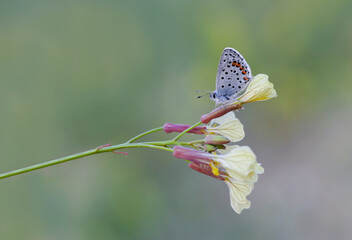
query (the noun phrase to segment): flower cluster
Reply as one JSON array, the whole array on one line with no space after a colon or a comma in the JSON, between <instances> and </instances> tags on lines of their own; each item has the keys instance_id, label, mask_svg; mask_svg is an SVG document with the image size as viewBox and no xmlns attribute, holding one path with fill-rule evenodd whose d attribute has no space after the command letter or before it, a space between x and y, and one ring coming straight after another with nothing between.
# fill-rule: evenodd
<instances>
[{"instance_id":1,"label":"flower cluster","mask_svg":"<svg viewBox=\"0 0 352 240\"><path fill-rule=\"evenodd\" d=\"M243 139L245 135L242 123L236 117L233 110L241 109L242 105L250 102L266 100L277 96L273 84L269 82L267 74L257 74L251 81L243 95L231 102L220 106L216 108L211 112L201 117L201 122L207 125L192 128L188 125L166 123L163 128L166 133L177 132L183 132L188 129L187 133L201 134L205 136L203 140L195 141L190 145L192 148L181 146L175 146L173 154L176 158L184 159L189 161L189 167L201 173L215 178L225 182L229 188L231 204L234 211L239 214L245 209L250 208L250 201L246 199L254 188L254 184L258 179L258 174L262 174L265 171L257 161L254 152L247 146L240 146L233 144Z\"/></svg>"}]
</instances>

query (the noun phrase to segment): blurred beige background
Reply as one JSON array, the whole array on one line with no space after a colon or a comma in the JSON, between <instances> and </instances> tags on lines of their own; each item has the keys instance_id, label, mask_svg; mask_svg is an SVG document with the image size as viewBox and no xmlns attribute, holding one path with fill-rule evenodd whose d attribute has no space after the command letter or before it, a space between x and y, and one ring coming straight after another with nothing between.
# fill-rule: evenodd
<instances>
[{"instance_id":1,"label":"blurred beige background","mask_svg":"<svg viewBox=\"0 0 352 240\"><path fill-rule=\"evenodd\" d=\"M280 97L266 102L249 104L237 114L245 126L246 138L239 144L250 145L265 169L249 198L253 206L238 216L231 209L226 185L189 169L184 161L173 158L170 153L146 149L129 149L129 156L106 154L94 156L0 181L0 239L9 239L224 239L347 239L351 236L352 208L351 169L352 89L352 0L246 1L164 1L160 0L80 1L0 1L0 173L93 148L108 143L117 144L143 131L163 125L166 121L177 123L193 123L215 106L207 97L197 100L195 89L214 90L217 65L223 48L232 46L243 54L255 74L267 73L274 85ZM164 134L155 134L151 139L164 139Z\"/></svg>"}]
</instances>

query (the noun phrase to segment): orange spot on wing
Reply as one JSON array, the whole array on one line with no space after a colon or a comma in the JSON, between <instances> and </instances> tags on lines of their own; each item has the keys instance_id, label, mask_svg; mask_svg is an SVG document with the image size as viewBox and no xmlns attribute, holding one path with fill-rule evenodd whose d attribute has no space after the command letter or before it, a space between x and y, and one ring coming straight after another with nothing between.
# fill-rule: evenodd
<instances>
[{"instance_id":1,"label":"orange spot on wing","mask_svg":"<svg viewBox=\"0 0 352 240\"><path fill-rule=\"evenodd\" d=\"M236 64L238 63L234 62L233 61L232 66L236 66Z\"/></svg>"},{"instance_id":2,"label":"orange spot on wing","mask_svg":"<svg viewBox=\"0 0 352 240\"><path fill-rule=\"evenodd\" d=\"M244 68L242 67L240 67L240 70L244 70Z\"/></svg>"},{"instance_id":3,"label":"orange spot on wing","mask_svg":"<svg viewBox=\"0 0 352 240\"><path fill-rule=\"evenodd\" d=\"M244 77L244 80L248 80L248 78L246 77Z\"/></svg>"},{"instance_id":4,"label":"orange spot on wing","mask_svg":"<svg viewBox=\"0 0 352 240\"><path fill-rule=\"evenodd\" d=\"M243 74L246 74L246 71L242 71Z\"/></svg>"},{"instance_id":5,"label":"orange spot on wing","mask_svg":"<svg viewBox=\"0 0 352 240\"><path fill-rule=\"evenodd\" d=\"M241 65L238 63L236 63L236 66L240 67Z\"/></svg>"}]
</instances>

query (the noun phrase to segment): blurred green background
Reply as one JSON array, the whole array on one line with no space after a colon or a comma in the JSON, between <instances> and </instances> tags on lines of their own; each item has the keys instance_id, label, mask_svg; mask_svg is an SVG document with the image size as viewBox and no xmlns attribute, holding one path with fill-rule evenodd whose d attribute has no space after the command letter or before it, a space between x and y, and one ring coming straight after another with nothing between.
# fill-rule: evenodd
<instances>
[{"instance_id":1,"label":"blurred green background","mask_svg":"<svg viewBox=\"0 0 352 240\"><path fill-rule=\"evenodd\" d=\"M145 130L160 126L166 122L181 123L194 123L203 114L213 109L214 103L206 97L197 101L195 90L214 89L217 66L222 50L226 47L233 47L243 54L255 74L266 73L274 84L279 97L269 101L249 104L237 114L245 126L246 138L239 144L250 145L265 169L249 198L253 206L238 216L230 207L227 187L224 183L192 171L183 160L173 158L170 153L146 149L131 149L128 157L108 153L94 156L0 181L0 239L203 239L347 239L351 236L352 208L351 170L352 88L352 0L244 1L135 0L109 1L0 1L0 150L1 154L0 173L90 149L107 143L118 144ZM165 139L164 134L156 134L147 139Z\"/></svg>"}]
</instances>

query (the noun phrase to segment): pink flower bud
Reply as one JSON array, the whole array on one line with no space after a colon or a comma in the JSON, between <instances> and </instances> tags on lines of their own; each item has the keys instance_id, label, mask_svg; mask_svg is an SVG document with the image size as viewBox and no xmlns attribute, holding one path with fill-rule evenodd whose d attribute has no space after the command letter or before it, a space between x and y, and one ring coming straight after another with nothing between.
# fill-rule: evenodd
<instances>
[{"instance_id":1,"label":"pink flower bud","mask_svg":"<svg viewBox=\"0 0 352 240\"><path fill-rule=\"evenodd\" d=\"M191 125L179 124L165 123L163 127L164 132L168 133L177 132L182 132L190 127L191 127ZM198 126L194 128L187 132L188 133L200 134L204 134L204 129L205 131L206 127Z\"/></svg>"},{"instance_id":2,"label":"pink flower bud","mask_svg":"<svg viewBox=\"0 0 352 240\"><path fill-rule=\"evenodd\" d=\"M221 145L226 144L230 142L230 140L223 136L219 135L207 135L205 138L205 142L206 144L215 145Z\"/></svg>"},{"instance_id":3,"label":"pink flower bud","mask_svg":"<svg viewBox=\"0 0 352 240\"><path fill-rule=\"evenodd\" d=\"M213 177L215 178L223 181L227 179L226 178L224 175L227 173L221 174L217 175L219 176L214 175L211 166L207 164L204 164L192 162L187 165L192 169L208 176Z\"/></svg>"},{"instance_id":4,"label":"pink flower bud","mask_svg":"<svg viewBox=\"0 0 352 240\"><path fill-rule=\"evenodd\" d=\"M173 155L174 157L187 160L198 163L204 163L206 164L212 162L212 154L207 153L200 151L180 146L176 146L172 149L174 150Z\"/></svg>"},{"instance_id":5,"label":"pink flower bud","mask_svg":"<svg viewBox=\"0 0 352 240\"><path fill-rule=\"evenodd\" d=\"M207 123L212 120L212 119L221 117L222 116L231 111L241 109L242 107L242 105L240 103L236 102L235 103L231 103L223 105L214 109L214 110L207 114L201 116L201 122L206 124Z\"/></svg>"}]
</instances>

